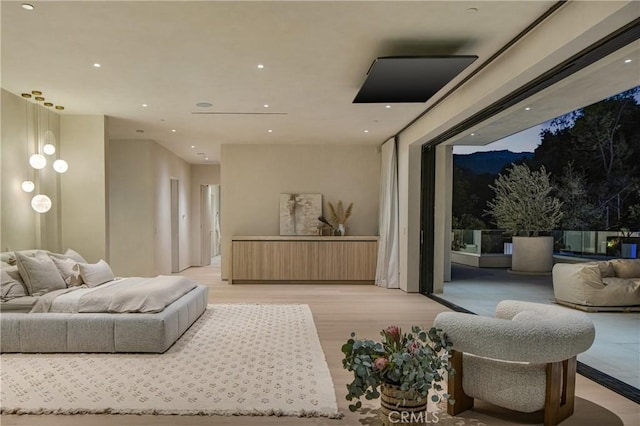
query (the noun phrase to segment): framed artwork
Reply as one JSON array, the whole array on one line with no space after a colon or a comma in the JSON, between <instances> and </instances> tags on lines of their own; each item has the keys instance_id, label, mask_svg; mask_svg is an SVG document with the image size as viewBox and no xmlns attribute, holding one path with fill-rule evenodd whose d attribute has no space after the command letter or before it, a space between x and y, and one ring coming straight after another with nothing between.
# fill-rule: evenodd
<instances>
[{"instance_id":1,"label":"framed artwork","mask_svg":"<svg viewBox=\"0 0 640 426\"><path fill-rule=\"evenodd\" d=\"M293 235L318 235L318 217L322 215L322 194L280 194L280 236Z\"/></svg>"}]
</instances>

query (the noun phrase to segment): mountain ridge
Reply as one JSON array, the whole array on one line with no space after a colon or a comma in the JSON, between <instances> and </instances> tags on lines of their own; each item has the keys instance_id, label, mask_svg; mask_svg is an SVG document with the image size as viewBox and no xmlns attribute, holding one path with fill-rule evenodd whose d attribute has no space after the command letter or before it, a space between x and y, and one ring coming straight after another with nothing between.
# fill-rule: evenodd
<instances>
[{"instance_id":1,"label":"mountain ridge","mask_svg":"<svg viewBox=\"0 0 640 426\"><path fill-rule=\"evenodd\" d=\"M454 166L468 170L475 174L491 174L496 175L500 173L504 167L514 163L519 163L534 156L534 152L512 152L508 150L499 150L495 151L485 151L468 154L453 154L453 160Z\"/></svg>"}]
</instances>

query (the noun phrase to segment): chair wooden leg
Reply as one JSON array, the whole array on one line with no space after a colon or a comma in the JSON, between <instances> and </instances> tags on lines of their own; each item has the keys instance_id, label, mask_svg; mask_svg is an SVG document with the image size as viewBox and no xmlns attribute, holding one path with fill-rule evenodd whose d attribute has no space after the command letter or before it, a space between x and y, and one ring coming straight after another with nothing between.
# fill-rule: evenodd
<instances>
[{"instance_id":1,"label":"chair wooden leg","mask_svg":"<svg viewBox=\"0 0 640 426\"><path fill-rule=\"evenodd\" d=\"M550 363L546 364L546 392L544 412L544 426L555 426L573 414L574 410L575 396L575 385L577 362L576 356L560 362Z\"/></svg>"},{"instance_id":2,"label":"chair wooden leg","mask_svg":"<svg viewBox=\"0 0 640 426\"><path fill-rule=\"evenodd\" d=\"M451 351L451 364L455 371L455 375L449 375L448 380L448 392L450 396L454 401L454 404L448 403L447 406L447 411L449 415L456 415L469 409L473 408L474 403L474 399L465 394L462 386L463 370L463 352Z\"/></svg>"}]
</instances>

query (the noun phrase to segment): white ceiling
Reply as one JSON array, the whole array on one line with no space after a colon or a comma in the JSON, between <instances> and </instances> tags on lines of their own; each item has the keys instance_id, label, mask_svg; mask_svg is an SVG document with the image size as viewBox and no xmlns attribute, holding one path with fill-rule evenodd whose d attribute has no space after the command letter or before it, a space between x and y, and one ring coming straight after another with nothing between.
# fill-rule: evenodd
<instances>
[{"instance_id":1,"label":"white ceiling","mask_svg":"<svg viewBox=\"0 0 640 426\"><path fill-rule=\"evenodd\" d=\"M520 103L502 111L464 133L457 135L446 143L453 145L486 145L572 111L602 100L640 85L640 39L612 53L606 57L547 88Z\"/></svg>"},{"instance_id":2,"label":"white ceiling","mask_svg":"<svg viewBox=\"0 0 640 426\"><path fill-rule=\"evenodd\" d=\"M145 2L34 2L35 11L24 10L19 2L1 2L2 87L16 94L41 89L48 101L66 106L63 114L104 114L110 116L110 137L116 139L153 139L191 163L206 163L197 153L205 153L211 164L220 161L220 145L234 143L336 144L381 144L423 112L427 106L484 61L550 7L554 1L516 1L328 2L320 1L286 2ZM393 104L390 109L380 104L351 104L375 57L395 55L476 55L480 58L427 103ZM279 112L287 115L193 115L195 111L258 113ZM195 107L197 102L212 102L212 108Z\"/></svg>"}]
</instances>

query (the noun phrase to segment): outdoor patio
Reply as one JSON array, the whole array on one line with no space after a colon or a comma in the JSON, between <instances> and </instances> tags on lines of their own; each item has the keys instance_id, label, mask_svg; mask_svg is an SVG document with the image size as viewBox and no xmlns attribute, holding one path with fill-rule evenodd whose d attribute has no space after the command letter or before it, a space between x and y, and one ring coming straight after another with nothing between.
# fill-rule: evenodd
<instances>
[{"instance_id":1,"label":"outdoor patio","mask_svg":"<svg viewBox=\"0 0 640 426\"><path fill-rule=\"evenodd\" d=\"M551 275L542 276L521 275L510 273L505 269L476 268L458 264L452 264L452 282L445 282L444 293L436 296L479 315L493 316L497 302L508 299L553 304L553 288ZM592 347L586 352L578 356L578 361L603 373L634 387L636 393L640 391L640 321L640 313L606 313L587 313L596 326L596 338Z\"/></svg>"}]
</instances>

